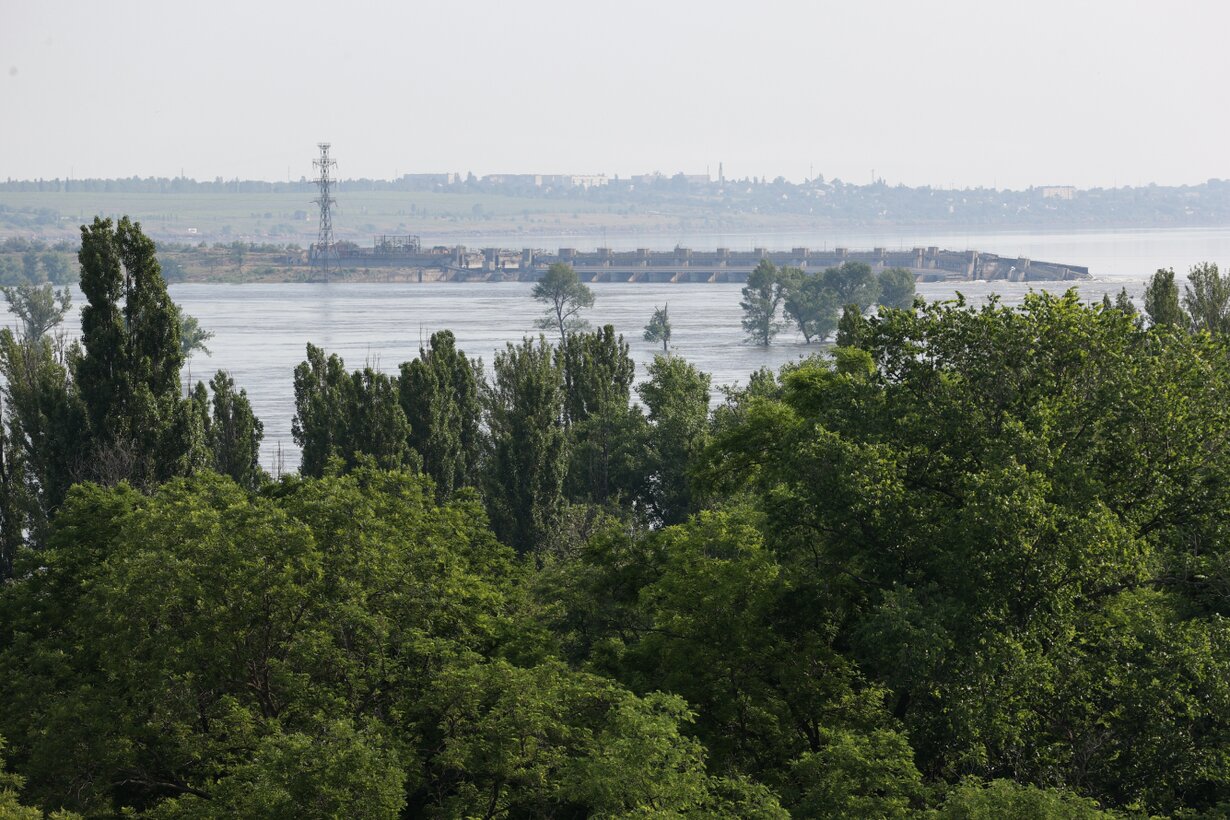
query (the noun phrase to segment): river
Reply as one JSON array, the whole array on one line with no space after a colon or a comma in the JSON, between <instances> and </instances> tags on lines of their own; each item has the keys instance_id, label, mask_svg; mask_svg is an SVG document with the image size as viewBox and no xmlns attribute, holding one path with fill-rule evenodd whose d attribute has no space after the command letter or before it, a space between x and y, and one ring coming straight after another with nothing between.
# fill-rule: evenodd
<instances>
[{"instance_id":1,"label":"river","mask_svg":"<svg viewBox=\"0 0 1230 820\"><path fill-rule=\"evenodd\" d=\"M350 369L369 363L386 372L396 372L398 364L417 355L420 344L436 329L451 329L467 354L482 357L489 368L493 352L535 330L542 306L530 298L531 285L523 283L349 284L173 284L172 297L216 336L208 342L212 355L197 354L190 364L193 379L206 379L215 369L226 369L247 392L266 429L262 461L269 468L280 445L286 467L298 464L298 451L290 435L293 409L292 373L309 341L344 357ZM840 237L792 234L696 235L683 238L694 249L713 247L906 247L932 245L1089 266L1094 278L1078 285L1083 298L1094 300L1125 287L1138 300L1146 278L1159 267L1174 267L1181 277L1191 265L1204 260L1230 264L1230 229L1057 233L863 234ZM584 315L594 325L611 323L628 338L641 376L656 347L641 340L642 329L654 307L669 303L675 351L712 375L714 386L739 382L760 366L776 367L816 349L802 344L799 334L786 330L768 350L743 343L738 284L594 284L595 306ZM950 299L957 288L974 301L996 292L1008 303L1017 303L1030 288L1064 288L1064 284L967 283L919 285L919 293L929 299ZM668 249L680 240L653 236L618 244ZM557 244L587 249L603 244L603 237L568 237ZM546 236L537 240L538 247L553 247ZM475 246L501 238L483 237Z\"/></svg>"}]
</instances>

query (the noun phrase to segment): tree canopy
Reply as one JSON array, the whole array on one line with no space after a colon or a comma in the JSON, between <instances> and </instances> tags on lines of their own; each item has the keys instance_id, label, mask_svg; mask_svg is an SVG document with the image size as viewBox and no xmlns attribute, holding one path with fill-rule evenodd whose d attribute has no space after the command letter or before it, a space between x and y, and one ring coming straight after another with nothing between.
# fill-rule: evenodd
<instances>
[{"instance_id":1,"label":"tree canopy","mask_svg":"<svg viewBox=\"0 0 1230 820\"><path fill-rule=\"evenodd\" d=\"M312 344L293 375L302 470L273 482L258 465L263 427L243 390L223 371L180 396L176 314L138 226L98 221L83 232L84 338L79 348L39 333L0 331L0 815L19 817L829 818L1221 817L1230 803L1230 343L1219 322L1217 269L1200 265L1189 279L1186 321L1172 272L1160 271L1146 291L1146 322L1126 296L1085 305L1076 294L1030 293L1021 304L916 301L906 275L858 269L764 271L748 286L799 321L808 292L829 306L805 331L837 345L751 377L711 409L711 378L678 355L657 355L640 381L627 342L612 325L513 342L495 355L490 376L442 330L394 374L354 369Z\"/></svg>"}]
</instances>

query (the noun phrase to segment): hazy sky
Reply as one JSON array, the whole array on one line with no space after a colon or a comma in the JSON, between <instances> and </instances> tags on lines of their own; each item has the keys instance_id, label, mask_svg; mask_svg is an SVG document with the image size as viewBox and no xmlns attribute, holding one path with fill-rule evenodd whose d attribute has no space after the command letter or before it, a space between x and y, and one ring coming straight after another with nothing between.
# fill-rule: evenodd
<instances>
[{"instance_id":1,"label":"hazy sky","mask_svg":"<svg viewBox=\"0 0 1230 820\"><path fill-rule=\"evenodd\" d=\"M730 2L539 0L314 3L303 0L175 2L0 0L0 178L137 175L280 179L309 175L317 141L332 141L343 178L435 171L578 173L716 172L721 161L728 177L825 175L863 183L875 174L892 183L1013 187L1053 183L1093 186L1187 183L1230 177L1230 4L1219 2L966 1L956 2Z\"/></svg>"}]
</instances>

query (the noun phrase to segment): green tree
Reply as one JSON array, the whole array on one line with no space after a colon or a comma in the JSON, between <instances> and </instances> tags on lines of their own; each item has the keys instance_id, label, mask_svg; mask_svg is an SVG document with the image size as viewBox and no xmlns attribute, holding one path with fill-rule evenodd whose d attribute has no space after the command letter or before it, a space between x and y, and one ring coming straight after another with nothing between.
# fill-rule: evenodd
<instances>
[{"instance_id":1,"label":"green tree","mask_svg":"<svg viewBox=\"0 0 1230 820\"><path fill-rule=\"evenodd\" d=\"M878 276L878 304L888 308L907 309L913 306L915 295L915 276L910 270L899 268L889 268L880 272Z\"/></svg>"},{"instance_id":2,"label":"green tree","mask_svg":"<svg viewBox=\"0 0 1230 820\"><path fill-rule=\"evenodd\" d=\"M26 780L20 776L7 771L4 756L5 743L4 738L0 736L0 816L9 820L44 820L47 816L54 820L79 820L79 815L70 812L54 811L48 814L38 808L21 805L19 795Z\"/></svg>"},{"instance_id":3,"label":"green tree","mask_svg":"<svg viewBox=\"0 0 1230 820\"><path fill-rule=\"evenodd\" d=\"M47 339L47 333L62 321L72 301L67 287L57 294L49 283L41 288L25 285L2 289L11 309L21 319L23 327L20 338L7 329L0 332L0 372L4 378L3 396L7 399L7 414L0 413L0 480L0 578L9 577L15 552L27 531L36 543L45 535L47 517L68 487L80 458L81 420L71 395L62 339Z\"/></svg>"},{"instance_id":4,"label":"green tree","mask_svg":"<svg viewBox=\"0 0 1230 820\"><path fill-rule=\"evenodd\" d=\"M212 788L207 800L196 794L166 800L145 815L151 818L189 818L203 820L241 817L312 818L361 817L398 818L406 802L404 764L379 732L355 728L352 722L341 718L306 731L274 732L258 741L250 759L241 762Z\"/></svg>"},{"instance_id":5,"label":"green tree","mask_svg":"<svg viewBox=\"0 0 1230 820\"><path fill-rule=\"evenodd\" d=\"M6 455L6 470L10 481L19 481L23 489L16 491L25 514L19 528L28 530L32 542L41 543L46 535L48 521L69 488L86 470L82 462L82 451L88 449L88 433L84 409L73 389L67 365L52 340L46 337L19 340L9 329L0 331L0 368L4 381L6 444L12 453Z\"/></svg>"},{"instance_id":6,"label":"green tree","mask_svg":"<svg viewBox=\"0 0 1230 820\"><path fill-rule=\"evenodd\" d=\"M175 305L175 310L179 333L180 350L185 362L190 362L192 356L197 350L208 356L211 352L205 343L214 337L214 333L201 327L197 318L185 313L179 305Z\"/></svg>"},{"instance_id":7,"label":"green tree","mask_svg":"<svg viewBox=\"0 0 1230 820\"><path fill-rule=\"evenodd\" d=\"M553 263L545 274L534 286L531 293L533 298L547 305L544 316L536 323L538 327L545 330L558 329L562 342L570 332L586 327L587 323L578 315L580 311L593 305L594 297L590 288L581 282L575 270L565 263Z\"/></svg>"},{"instance_id":8,"label":"green tree","mask_svg":"<svg viewBox=\"0 0 1230 820\"><path fill-rule=\"evenodd\" d=\"M292 435L302 449L301 473L311 476L322 476L332 459L339 459L344 469L352 469L365 457L370 457L380 466L390 468L418 464L417 455L409 445L410 427L399 401L398 388L393 379L368 367L349 374L342 359L335 354L326 358L323 349L307 344L307 359L296 367L294 377L296 413L292 421Z\"/></svg>"},{"instance_id":9,"label":"green tree","mask_svg":"<svg viewBox=\"0 0 1230 820\"><path fill-rule=\"evenodd\" d=\"M41 268L39 255L33 249L25 251L22 255L22 261L23 275L26 281L22 284L33 285L39 284L46 281L46 272Z\"/></svg>"},{"instance_id":10,"label":"green tree","mask_svg":"<svg viewBox=\"0 0 1230 820\"><path fill-rule=\"evenodd\" d=\"M24 472L20 460L20 452L12 445L4 425L0 422L0 585L12 576L17 552L24 542L24 532L27 522L27 516L24 508L25 493ZM3 405L0 401L0 419L2 419ZM0 751L2 751L2 739L0 739Z\"/></svg>"},{"instance_id":11,"label":"green tree","mask_svg":"<svg viewBox=\"0 0 1230 820\"><path fill-rule=\"evenodd\" d=\"M244 265L247 257L248 247L246 242L235 240L229 247L229 258L235 265L238 274L242 275Z\"/></svg>"},{"instance_id":12,"label":"green tree","mask_svg":"<svg viewBox=\"0 0 1230 820\"><path fill-rule=\"evenodd\" d=\"M66 287L56 291L51 283L38 287L29 284L1 288L10 310L21 320L24 339L39 339L62 322L71 306L71 291Z\"/></svg>"},{"instance_id":13,"label":"green tree","mask_svg":"<svg viewBox=\"0 0 1230 820\"><path fill-rule=\"evenodd\" d=\"M83 354L74 360L74 384L86 409L92 443L88 457L87 475L109 482L127 478L144 487L169 477L185 446L173 436L173 423L180 400L180 370L183 362L178 333L179 322L156 259L154 243L141 232L140 225L124 217L117 224L98 218L82 229L80 286L88 302L81 310Z\"/></svg>"},{"instance_id":14,"label":"green tree","mask_svg":"<svg viewBox=\"0 0 1230 820\"><path fill-rule=\"evenodd\" d=\"M837 303L842 306L856 304L864 312L880 298L880 282L866 263L847 261L840 266L826 269L821 276L825 286L833 292Z\"/></svg>"},{"instance_id":15,"label":"green tree","mask_svg":"<svg viewBox=\"0 0 1230 820\"><path fill-rule=\"evenodd\" d=\"M592 333L577 332L570 335L555 352L564 378L565 415L570 435L570 475L566 485L567 493L572 500L605 503L617 496L628 498L636 496L643 465L638 457L643 437L643 415L630 405L631 386L636 372L627 342L609 324Z\"/></svg>"},{"instance_id":16,"label":"green tree","mask_svg":"<svg viewBox=\"0 0 1230 820\"><path fill-rule=\"evenodd\" d=\"M236 391L233 379L225 371L219 370L210 382L212 394L212 414L209 418L205 433L206 444L212 456L211 465L214 470L233 479L238 485L248 490L257 490L267 479L259 464L260 444L263 438L263 423L254 415L245 390Z\"/></svg>"},{"instance_id":17,"label":"green tree","mask_svg":"<svg viewBox=\"0 0 1230 820\"><path fill-rule=\"evenodd\" d=\"M1221 276L1216 264L1207 262L1195 265L1190 270L1183 300L1183 304L1190 316L1194 328L1216 334L1230 333L1230 276Z\"/></svg>"},{"instance_id":18,"label":"green tree","mask_svg":"<svg viewBox=\"0 0 1230 820\"><path fill-rule=\"evenodd\" d=\"M663 353L669 353L671 334L671 326L668 315L668 303L659 309L655 306L653 314L644 329L643 339L647 342L656 343L661 342L663 349Z\"/></svg>"},{"instance_id":19,"label":"green tree","mask_svg":"<svg viewBox=\"0 0 1230 820\"><path fill-rule=\"evenodd\" d=\"M41 255L42 267L49 281L54 284L61 285L70 284L74 279L67 260L64 254L57 252L48 252Z\"/></svg>"},{"instance_id":20,"label":"green tree","mask_svg":"<svg viewBox=\"0 0 1230 820\"><path fill-rule=\"evenodd\" d=\"M350 442L348 413L353 403L351 395L352 385L343 360L335 354L326 359L324 350L308 343L306 351L306 360L297 366L294 373L294 385L296 413L292 421L292 434L296 443L302 448L300 471L305 476L321 476L330 458L344 458Z\"/></svg>"},{"instance_id":21,"label":"green tree","mask_svg":"<svg viewBox=\"0 0 1230 820\"><path fill-rule=\"evenodd\" d=\"M703 747L680 730L692 719L681 699L657 693L639 697L608 680L548 662L527 669L497 662L459 669L448 677L433 705L438 712L440 754L434 758L434 778L452 785L439 806L441 816L458 818L483 816L554 817L566 812L598 817L680 817L684 816L785 818L785 814L772 798L762 795L754 807L730 799L731 784L706 774Z\"/></svg>"},{"instance_id":22,"label":"green tree","mask_svg":"<svg viewBox=\"0 0 1230 820\"><path fill-rule=\"evenodd\" d=\"M691 468L703 449L707 440L711 378L683 359L658 355L648 367L649 379L636 389L647 409L649 422L647 462L645 472L647 502L652 515L660 522L670 524L681 522L697 508Z\"/></svg>"},{"instance_id":23,"label":"green tree","mask_svg":"<svg viewBox=\"0 0 1230 820\"><path fill-rule=\"evenodd\" d=\"M858 304L846 304L843 308L837 327L836 346L841 347L859 348L869 333L870 321L864 315Z\"/></svg>"},{"instance_id":24,"label":"green tree","mask_svg":"<svg viewBox=\"0 0 1230 820\"><path fill-rule=\"evenodd\" d=\"M591 333L578 333L561 344L556 351L559 368L563 376L565 396L565 417L569 424L575 424L601 412L606 407L620 404L627 406L635 373L635 365L629 354L629 346L622 336L616 334L613 326L608 324Z\"/></svg>"},{"instance_id":25,"label":"green tree","mask_svg":"<svg viewBox=\"0 0 1230 820\"><path fill-rule=\"evenodd\" d=\"M1183 310L1180 304L1180 297L1173 269L1158 269L1149 280L1144 296L1144 309L1152 325L1162 325L1185 329L1190 326L1191 320Z\"/></svg>"},{"instance_id":26,"label":"green tree","mask_svg":"<svg viewBox=\"0 0 1230 820\"><path fill-rule=\"evenodd\" d=\"M558 524L564 503L563 489L569 461L568 434L565 425L565 395L562 371L550 345L541 335L537 341L527 338L519 345L510 344L494 358L494 380L486 392L487 423L491 438L491 455L486 496L493 526L499 537L522 553L546 545Z\"/></svg>"},{"instance_id":27,"label":"green tree","mask_svg":"<svg viewBox=\"0 0 1230 820\"><path fill-rule=\"evenodd\" d=\"M886 729L879 729L866 732L820 729L818 750L806 752L791 765L790 775L792 798L789 802L793 818L859 817L904 818L915 816L914 808L922 803L924 792L921 775L914 764L912 747L901 733Z\"/></svg>"},{"instance_id":28,"label":"green tree","mask_svg":"<svg viewBox=\"0 0 1230 820\"><path fill-rule=\"evenodd\" d=\"M440 499L446 499L463 486L477 487L480 482L480 462L483 445L481 394L484 382L482 360L468 358L456 348L453 334L446 330L433 333L426 349L421 348L419 358L402 365L398 388L400 404L410 426L409 444L422 456L424 470L435 480Z\"/></svg>"},{"instance_id":29,"label":"green tree","mask_svg":"<svg viewBox=\"0 0 1230 820\"><path fill-rule=\"evenodd\" d=\"M739 772L778 791L792 812L839 798L848 806L871 805L879 798L883 807L918 794L920 780L904 738L890 730L892 721L883 708L884 693L862 681L853 666L833 650L831 616L818 594L824 581L803 571L793 572L766 547L757 529L757 515L745 507L719 512L702 511L682 525L640 534L610 530L578 553L571 563L546 569L553 582L544 589L560 619L553 626L567 630L570 649L582 649L588 669L610 669L613 676L632 685L663 690L684 698L696 711L695 736L706 745L716 771ZM885 785L896 782L899 786L885 794Z\"/></svg>"},{"instance_id":30,"label":"green tree","mask_svg":"<svg viewBox=\"0 0 1230 820\"><path fill-rule=\"evenodd\" d=\"M743 313L742 326L752 344L768 347L782 326L777 317L779 308L784 298L784 293L780 278L774 265L767 259L761 261L749 275L746 284L741 291L743 298L740 303Z\"/></svg>"},{"instance_id":31,"label":"green tree","mask_svg":"<svg viewBox=\"0 0 1230 820\"><path fill-rule=\"evenodd\" d=\"M838 304L835 292L825 285L823 278L818 274L807 274L802 271L796 271L794 276L788 278L783 301L784 315L793 320L804 337L806 343L810 344L813 340L822 342L836 329Z\"/></svg>"},{"instance_id":32,"label":"green tree","mask_svg":"<svg viewBox=\"0 0 1230 820\"><path fill-rule=\"evenodd\" d=\"M409 794L445 794L448 782L424 783L436 725L425 704L437 700L443 673L488 651L511 624L513 556L492 537L476 499L437 506L426 478L361 468L345 476L287 482L267 496L255 496L215 473L163 484L147 497L126 486L77 485L60 512L56 537L42 554L29 557L19 580L0 589L0 725L17 753L29 800L48 808L62 805L93 815L154 810L161 816L396 816Z\"/></svg>"},{"instance_id":33,"label":"green tree","mask_svg":"<svg viewBox=\"0 0 1230 820\"><path fill-rule=\"evenodd\" d=\"M751 401L739 422L719 432L704 477L731 492L755 499L766 544L798 587L793 605L836 613L832 643L875 685L885 687L892 715L903 722L925 776L955 780L966 773L1065 786L1116 807L1168 813L1179 807L1212 808L1230 784L1230 769L1215 752L1230 727L1222 716L1230 703L1230 652L1219 633L1230 563L1204 547L1225 532L1221 453L1230 437L1230 412L1219 397L1230 387L1230 366L1220 339L1143 329L1124 311L1088 308L1073 293L1029 295L1021 308L958 302L884 314L861 326L858 352L836 366L811 361L785 374L780 396ZM835 579L807 594L806 579ZM706 702L679 691L702 711Z\"/></svg>"}]
</instances>

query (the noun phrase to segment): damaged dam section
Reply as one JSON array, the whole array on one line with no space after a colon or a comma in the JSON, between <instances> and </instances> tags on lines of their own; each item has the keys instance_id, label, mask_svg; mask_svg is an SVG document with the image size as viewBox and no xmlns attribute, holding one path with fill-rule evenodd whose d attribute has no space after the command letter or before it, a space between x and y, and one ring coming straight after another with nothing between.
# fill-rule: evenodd
<instances>
[{"instance_id":1,"label":"damaged dam section","mask_svg":"<svg viewBox=\"0 0 1230 820\"><path fill-rule=\"evenodd\" d=\"M603 248L587 251L564 247L553 253L539 249L471 248L462 245L423 247L416 236L380 236L369 249L347 242L336 243L323 252L319 244L312 247L309 260L324 278L377 278L390 281L431 282L538 281L555 262L573 266L582 282L745 282L758 263L767 260L776 266L817 271L859 261L876 270L902 268L911 271L919 282L1005 281L1010 282L1043 282L1089 280L1088 267L973 251L953 251L921 246L906 250L877 248L867 251L838 248L822 250L798 247L787 250L758 248L746 252L722 248L702 251L679 247L665 252L642 248L626 252Z\"/></svg>"}]
</instances>

